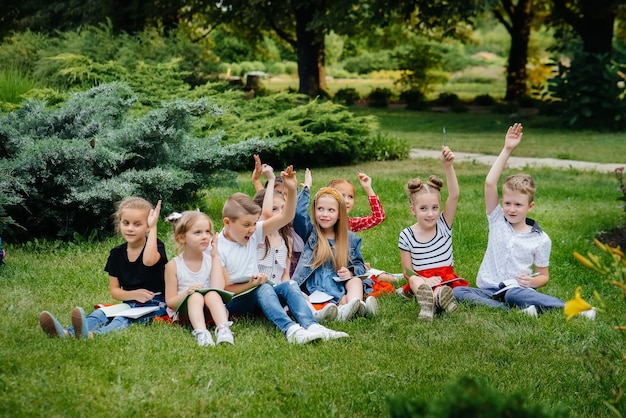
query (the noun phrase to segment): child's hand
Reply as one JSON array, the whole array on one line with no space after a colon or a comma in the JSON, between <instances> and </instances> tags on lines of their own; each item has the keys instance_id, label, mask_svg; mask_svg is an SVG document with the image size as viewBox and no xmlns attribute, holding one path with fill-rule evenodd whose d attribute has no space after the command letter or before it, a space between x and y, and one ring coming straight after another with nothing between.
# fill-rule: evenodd
<instances>
[{"instance_id":1,"label":"child's hand","mask_svg":"<svg viewBox=\"0 0 626 418\"><path fill-rule=\"evenodd\" d=\"M516 123L508 128L505 138L505 148L512 150L518 146L522 139L523 132L523 128L521 123Z\"/></svg>"},{"instance_id":2,"label":"child's hand","mask_svg":"<svg viewBox=\"0 0 626 418\"><path fill-rule=\"evenodd\" d=\"M444 166L447 166L452 164L454 160L455 157L453 153L450 149L450 148L446 146L442 146L442 150L441 159Z\"/></svg>"},{"instance_id":3,"label":"child's hand","mask_svg":"<svg viewBox=\"0 0 626 418\"><path fill-rule=\"evenodd\" d=\"M281 178L283 182L283 183L288 189L295 190L297 185L297 180L295 171L293 171L293 166L289 165L285 170L281 172Z\"/></svg>"},{"instance_id":4,"label":"child's hand","mask_svg":"<svg viewBox=\"0 0 626 418\"><path fill-rule=\"evenodd\" d=\"M186 293L189 295L193 294L195 291L201 288L200 284L194 283L195 284L191 284L187 289Z\"/></svg>"},{"instance_id":5,"label":"child's hand","mask_svg":"<svg viewBox=\"0 0 626 418\"><path fill-rule=\"evenodd\" d=\"M251 283L256 286L258 286L264 284L267 280L268 276L267 275L263 273L260 273L255 276L252 276L251 279Z\"/></svg>"},{"instance_id":6,"label":"child's hand","mask_svg":"<svg viewBox=\"0 0 626 418\"><path fill-rule=\"evenodd\" d=\"M148 222L148 227L151 229L156 226L159 218L161 207L162 201L158 200L157 204L154 209L150 210L148 217L147 224Z\"/></svg>"},{"instance_id":7,"label":"child's hand","mask_svg":"<svg viewBox=\"0 0 626 418\"><path fill-rule=\"evenodd\" d=\"M337 276L343 279L348 278L352 276L352 272L347 268L345 267L343 267L337 271Z\"/></svg>"},{"instance_id":8,"label":"child's hand","mask_svg":"<svg viewBox=\"0 0 626 418\"><path fill-rule=\"evenodd\" d=\"M132 298L137 301L141 303L144 303L148 301L153 299L155 295L155 293L149 290L145 289L137 289L133 291L132 292Z\"/></svg>"},{"instance_id":9,"label":"child's hand","mask_svg":"<svg viewBox=\"0 0 626 418\"><path fill-rule=\"evenodd\" d=\"M521 287L527 288L531 287L532 276L530 276L525 274L521 274L516 278L518 283Z\"/></svg>"},{"instance_id":10,"label":"child's hand","mask_svg":"<svg viewBox=\"0 0 626 418\"><path fill-rule=\"evenodd\" d=\"M304 183L302 183L303 188L304 187L307 187L310 191L312 187L312 176L309 168L306 168L305 170L304 179Z\"/></svg>"},{"instance_id":11,"label":"child's hand","mask_svg":"<svg viewBox=\"0 0 626 418\"><path fill-rule=\"evenodd\" d=\"M260 180L261 172L261 168L262 166L261 161L259 155L255 154L253 156L255 163L255 165L252 174L252 179L253 183Z\"/></svg>"},{"instance_id":12,"label":"child's hand","mask_svg":"<svg viewBox=\"0 0 626 418\"><path fill-rule=\"evenodd\" d=\"M209 253L211 257L217 257L219 256L218 249L218 234L214 234L211 239L210 245L210 249Z\"/></svg>"},{"instance_id":13,"label":"child's hand","mask_svg":"<svg viewBox=\"0 0 626 418\"><path fill-rule=\"evenodd\" d=\"M266 164L262 164L261 169L261 174L269 180L273 179L275 178L274 169L270 165Z\"/></svg>"},{"instance_id":14,"label":"child's hand","mask_svg":"<svg viewBox=\"0 0 626 418\"><path fill-rule=\"evenodd\" d=\"M375 194L373 191L372 184L372 179L366 174L360 171L358 173L358 179L362 187L368 196L371 196Z\"/></svg>"}]
</instances>

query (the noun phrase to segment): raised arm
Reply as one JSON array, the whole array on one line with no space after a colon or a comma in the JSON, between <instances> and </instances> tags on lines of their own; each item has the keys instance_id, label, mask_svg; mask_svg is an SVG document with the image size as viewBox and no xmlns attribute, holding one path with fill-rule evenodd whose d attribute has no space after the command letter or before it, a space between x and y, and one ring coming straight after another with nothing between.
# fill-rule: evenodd
<instances>
[{"instance_id":1,"label":"raised arm","mask_svg":"<svg viewBox=\"0 0 626 418\"><path fill-rule=\"evenodd\" d=\"M485 201L487 214L491 214L498 204L499 198L497 186L505 166L511 154L521 141L523 133L523 129L522 124L516 123L509 127L506 134L504 147L493 164L485 180Z\"/></svg>"},{"instance_id":2,"label":"raised arm","mask_svg":"<svg viewBox=\"0 0 626 418\"><path fill-rule=\"evenodd\" d=\"M457 208L460 192L458 181L454 168L453 163L455 157L452 151L447 146L443 146L441 159L445 170L446 178L446 182L448 190L448 195L443 212L446 223L451 227L453 223Z\"/></svg>"},{"instance_id":3,"label":"raised arm","mask_svg":"<svg viewBox=\"0 0 626 418\"><path fill-rule=\"evenodd\" d=\"M265 189L265 193L262 206L261 220L265 220L272 217L274 197L275 175L272 167L266 164L262 165L261 173L268 179L267 184Z\"/></svg>"},{"instance_id":4,"label":"raised arm","mask_svg":"<svg viewBox=\"0 0 626 418\"><path fill-rule=\"evenodd\" d=\"M294 219L296 208L297 196L297 192L296 188L297 182L296 176L292 166L288 166L285 170L281 172L281 178L287 190L286 197L286 204L283 212L269 219L263 223L263 234L268 235L286 225Z\"/></svg>"},{"instance_id":5,"label":"raised arm","mask_svg":"<svg viewBox=\"0 0 626 418\"><path fill-rule=\"evenodd\" d=\"M255 162L255 166L252 173L252 182L256 191L258 191L264 188L260 180L260 178L262 171L262 166L260 158L257 154L254 154L253 157Z\"/></svg>"},{"instance_id":6,"label":"raised arm","mask_svg":"<svg viewBox=\"0 0 626 418\"><path fill-rule=\"evenodd\" d=\"M142 262L146 266L152 266L159 262L161 256L158 250L157 237L158 237L157 230L157 226L162 202L160 199L154 209L149 212L147 223L148 221L149 230L143 254Z\"/></svg>"}]
</instances>

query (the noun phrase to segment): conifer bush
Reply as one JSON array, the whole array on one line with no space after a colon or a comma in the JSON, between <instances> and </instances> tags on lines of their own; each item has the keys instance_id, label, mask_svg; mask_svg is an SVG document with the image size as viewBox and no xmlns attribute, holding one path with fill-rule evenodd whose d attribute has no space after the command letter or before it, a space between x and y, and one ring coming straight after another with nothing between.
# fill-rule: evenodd
<instances>
[{"instance_id":1,"label":"conifer bush","mask_svg":"<svg viewBox=\"0 0 626 418\"><path fill-rule=\"evenodd\" d=\"M234 172L254 153L272 146L269 141L251 139L224 145L220 132L205 136L194 136L194 123L200 115L218 118L220 110L204 98L196 101L174 100L135 119L127 117L136 97L127 85L113 82L73 95L59 108L48 108L43 101L31 100L15 112L0 116L0 172L10 174L0 179L0 187L11 199L0 199L1 211L24 228L12 228L10 233L16 241L40 237L64 238L74 234L89 235L93 229L103 232L109 229L112 204L129 195L141 195L154 202L162 198L166 210L186 208L200 201L199 195L206 187L234 180Z\"/></svg>"}]
</instances>

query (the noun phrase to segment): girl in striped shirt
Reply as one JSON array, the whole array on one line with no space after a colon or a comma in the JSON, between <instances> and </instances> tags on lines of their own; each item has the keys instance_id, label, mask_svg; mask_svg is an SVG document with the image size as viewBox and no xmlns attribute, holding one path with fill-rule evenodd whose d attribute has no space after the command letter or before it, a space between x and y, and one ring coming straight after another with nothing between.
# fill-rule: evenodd
<instances>
[{"instance_id":1,"label":"girl in striped shirt","mask_svg":"<svg viewBox=\"0 0 626 418\"><path fill-rule=\"evenodd\" d=\"M453 270L452 225L457 207L459 195L459 186L453 165L454 155L447 146L443 146L441 158L445 170L449 193L445 205L442 211L440 191L444 182L439 178L431 175L425 184L420 178L410 179L406 187L409 199L411 211L417 222L401 231L398 243L404 275L409 282L397 292L407 297L414 295L420 309L418 319L428 321L433 319L436 311L454 312L457 308L452 290L455 286L469 286L468 282L458 276Z\"/></svg>"}]
</instances>

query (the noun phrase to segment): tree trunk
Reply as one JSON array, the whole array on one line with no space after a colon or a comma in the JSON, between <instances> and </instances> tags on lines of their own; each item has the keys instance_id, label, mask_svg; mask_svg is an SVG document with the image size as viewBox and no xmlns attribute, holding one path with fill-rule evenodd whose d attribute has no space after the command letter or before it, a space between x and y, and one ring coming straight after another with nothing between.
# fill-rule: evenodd
<instances>
[{"instance_id":1,"label":"tree trunk","mask_svg":"<svg viewBox=\"0 0 626 418\"><path fill-rule=\"evenodd\" d=\"M505 101L515 101L527 96L527 74L526 67L528 60L528 47L531 33L532 11L532 0L519 0L517 4L510 14L511 25L506 28L510 31L511 41L511 45L508 60L506 81L507 83Z\"/></svg>"},{"instance_id":2,"label":"tree trunk","mask_svg":"<svg viewBox=\"0 0 626 418\"><path fill-rule=\"evenodd\" d=\"M326 89L325 72L325 57L324 34L322 30L314 30L309 27L314 10L310 10L306 7L298 7L295 13L296 19L296 42L299 82L299 93L305 94L311 97L328 97L328 93Z\"/></svg>"}]
</instances>

